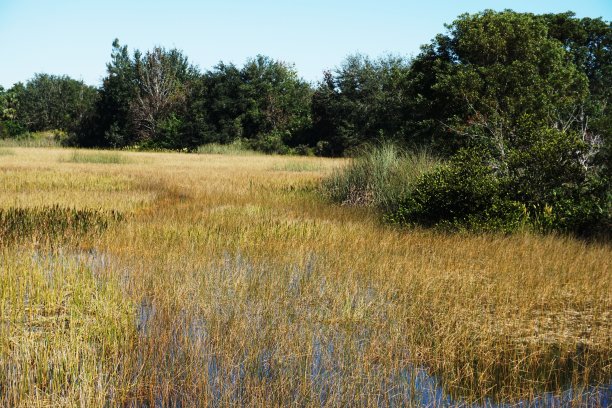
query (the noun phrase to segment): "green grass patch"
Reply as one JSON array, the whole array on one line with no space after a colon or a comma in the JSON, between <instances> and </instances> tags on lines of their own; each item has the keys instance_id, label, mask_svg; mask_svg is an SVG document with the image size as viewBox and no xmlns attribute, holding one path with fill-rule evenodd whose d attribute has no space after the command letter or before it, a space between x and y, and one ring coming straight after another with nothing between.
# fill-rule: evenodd
<instances>
[{"instance_id":1,"label":"green grass patch","mask_svg":"<svg viewBox=\"0 0 612 408\"><path fill-rule=\"evenodd\" d=\"M305 162L299 161L290 161L280 164L275 164L272 168L273 171L302 172L310 172L321 171L323 168L320 163Z\"/></svg>"},{"instance_id":2,"label":"green grass patch","mask_svg":"<svg viewBox=\"0 0 612 408\"><path fill-rule=\"evenodd\" d=\"M80 163L103 164L126 164L131 163L131 160L121 154L117 152L91 152L75 151L71 156L62 160L62 161L72 163Z\"/></svg>"},{"instance_id":3,"label":"green grass patch","mask_svg":"<svg viewBox=\"0 0 612 408\"><path fill-rule=\"evenodd\" d=\"M121 213L111 210L77 209L60 207L56 206L33 208L16 208L0 209L0 243L8 243L30 239L38 241L45 241L75 238L79 239L85 235L98 234L104 231L113 223L125 219Z\"/></svg>"},{"instance_id":4,"label":"green grass patch","mask_svg":"<svg viewBox=\"0 0 612 408\"><path fill-rule=\"evenodd\" d=\"M198 147L199 148L195 151L200 154L232 155L253 155L262 154L246 147L241 141L237 141L230 144L209 143Z\"/></svg>"}]
</instances>

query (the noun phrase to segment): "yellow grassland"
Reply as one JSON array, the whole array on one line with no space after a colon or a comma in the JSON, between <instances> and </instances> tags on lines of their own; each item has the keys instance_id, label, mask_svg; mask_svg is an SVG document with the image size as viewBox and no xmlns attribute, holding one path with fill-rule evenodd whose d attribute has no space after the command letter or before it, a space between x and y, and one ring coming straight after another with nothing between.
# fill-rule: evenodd
<instances>
[{"instance_id":1,"label":"yellow grassland","mask_svg":"<svg viewBox=\"0 0 612 408\"><path fill-rule=\"evenodd\" d=\"M340 159L247 155L242 156L121 152L122 160L72 160L73 150L13 147L10 154L0 156L0 208L60 206L121 211L126 217L99 235L73 238L52 245L27 239L0 246L0 406L164 406L243 405L272 406L417 405L413 368L418 366L438 378L448 395L468 401L528 399L546 390L561 392L563 388L609 383L612 376L612 250L608 244L588 243L562 236L447 234L419 229L399 230L383 225L372 211L325 203L315 191L320 179L346 163Z\"/></svg>"}]
</instances>

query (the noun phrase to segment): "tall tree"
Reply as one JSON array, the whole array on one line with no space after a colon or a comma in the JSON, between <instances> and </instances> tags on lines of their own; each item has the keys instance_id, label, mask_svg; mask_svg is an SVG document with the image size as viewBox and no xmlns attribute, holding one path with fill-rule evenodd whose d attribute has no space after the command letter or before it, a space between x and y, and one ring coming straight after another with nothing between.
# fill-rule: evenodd
<instances>
[{"instance_id":1,"label":"tall tree","mask_svg":"<svg viewBox=\"0 0 612 408\"><path fill-rule=\"evenodd\" d=\"M570 122L576 107L584 103L588 95L588 78L569 60L567 52L558 41L549 37L546 23L533 15L509 11L499 12L489 10L474 15L464 14L449 26L447 34L437 36L432 43L424 47L414 64L411 85L415 94L421 95L419 91L424 90L425 94L415 116L425 118L424 123L446 149L453 149L475 138L483 138L492 142L502 155L506 143L515 136L514 128L526 115L544 125L563 128Z\"/></svg>"},{"instance_id":2,"label":"tall tree","mask_svg":"<svg viewBox=\"0 0 612 408\"><path fill-rule=\"evenodd\" d=\"M405 59L393 56L373 60L360 54L347 57L342 65L333 72L326 72L313 97L313 133L318 136L323 143L327 154L336 155L341 154L347 149L364 143L382 138L392 139L402 143L407 141L404 125L406 121L408 97L405 91L410 64Z\"/></svg>"},{"instance_id":3,"label":"tall tree","mask_svg":"<svg viewBox=\"0 0 612 408\"><path fill-rule=\"evenodd\" d=\"M36 131L52 129L59 129L71 132L75 131L82 120L92 109L96 98L96 89L66 76L58 76L46 74L37 74L23 86L19 84L12 88L12 96L17 99L14 110L14 118L31 131Z\"/></svg>"},{"instance_id":4,"label":"tall tree","mask_svg":"<svg viewBox=\"0 0 612 408\"><path fill-rule=\"evenodd\" d=\"M196 68L190 64L181 51L174 49L168 50L158 47L143 54L136 49L131 57L126 46L121 46L118 40L114 40L111 60L107 65L107 76L104 78L95 112L81 131L80 144L122 147L135 144L169 148L182 147L181 135L183 134L185 102L190 84L198 78L199 74Z\"/></svg>"}]
</instances>

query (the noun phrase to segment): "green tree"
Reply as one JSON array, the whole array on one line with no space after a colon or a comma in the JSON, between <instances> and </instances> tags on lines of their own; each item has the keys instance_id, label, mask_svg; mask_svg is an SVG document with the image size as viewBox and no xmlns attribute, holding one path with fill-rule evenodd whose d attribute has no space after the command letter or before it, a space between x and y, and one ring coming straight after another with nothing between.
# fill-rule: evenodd
<instances>
[{"instance_id":1,"label":"green tree","mask_svg":"<svg viewBox=\"0 0 612 408\"><path fill-rule=\"evenodd\" d=\"M168 50L158 47L143 54L136 49L131 56L126 46L121 46L118 40L114 40L111 60L107 65L107 74L99 91L99 98L94 114L90 116L82 128L77 142L82 145L92 145L121 147L135 144L150 147L177 148L184 147L184 120L186 101L191 83L199 77L197 69L189 63L187 58L181 51L174 49Z\"/></svg>"},{"instance_id":2,"label":"green tree","mask_svg":"<svg viewBox=\"0 0 612 408\"><path fill-rule=\"evenodd\" d=\"M38 131L52 129L59 129L73 133L79 126L84 117L92 110L96 97L96 89L66 76L58 76L46 74L37 74L23 86L19 84L15 85L11 91L16 101L14 111L14 119L31 131Z\"/></svg>"},{"instance_id":3,"label":"green tree","mask_svg":"<svg viewBox=\"0 0 612 408\"><path fill-rule=\"evenodd\" d=\"M285 152L290 147L308 143L306 133L310 126L310 114L311 90L310 85L299 78L294 68L288 64L262 56L248 60L241 69L232 64L219 63L213 70L206 72L194 86L188 102L188 121L186 125L191 135L189 140L198 140L203 143L213 142L228 143L242 138L254 148L270 152Z\"/></svg>"},{"instance_id":4,"label":"green tree","mask_svg":"<svg viewBox=\"0 0 612 408\"><path fill-rule=\"evenodd\" d=\"M548 35L548 27L542 19L531 14L517 13L511 11L497 12L489 10L474 15L464 14L449 26L447 34L437 36L432 43L424 47L413 67L412 80L413 94L420 95L419 91L425 88L427 92L415 108L419 112L415 117L425 118L420 125L428 127L442 148L451 152L460 146L464 146L474 139L485 138L497 148L499 155L504 155L505 145L512 142L515 127L524 115L529 115L547 126L562 128L571 122L576 108L584 103L588 95L588 79L569 59L568 53L559 42Z\"/></svg>"},{"instance_id":5,"label":"green tree","mask_svg":"<svg viewBox=\"0 0 612 408\"><path fill-rule=\"evenodd\" d=\"M326 72L313 97L313 134L327 155L341 155L345 150L369 142L383 138L403 143L412 141L406 130L409 101L409 96L406 92L406 82L409 72L409 62L401 58L392 56L373 60L362 55L352 55L347 58L342 65L333 72Z\"/></svg>"}]
</instances>

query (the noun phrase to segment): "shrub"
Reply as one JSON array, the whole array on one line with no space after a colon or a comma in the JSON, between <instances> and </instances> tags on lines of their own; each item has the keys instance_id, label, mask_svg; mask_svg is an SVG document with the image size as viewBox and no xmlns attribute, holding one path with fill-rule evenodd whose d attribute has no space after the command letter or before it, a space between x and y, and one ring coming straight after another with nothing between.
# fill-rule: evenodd
<instances>
[{"instance_id":1,"label":"shrub","mask_svg":"<svg viewBox=\"0 0 612 408\"><path fill-rule=\"evenodd\" d=\"M577 134L552 129L540 128L525 131L505 146L505 155L499 155L499 151L488 146L462 149L446 164L429 173L422 175L396 207L387 211L385 217L390 222L408 225L416 224L457 229L512 232L527 225L534 229L545 233L555 231L577 234L582 236L609 235L611 230L612 198L609 179L603 173L602 167L592 166L586 161L583 153L587 148L586 144Z\"/></svg>"},{"instance_id":2,"label":"shrub","mask_svg":"<svg viewBox=\"0 0 612 408\"><path fill-rule=\"evenodd\" d=\"M519 203L507 198L504 193L502 185L489 164L491 157L484 149L463 149L449 163L419 177L408 195L386 214L387 221L403 224L419 224L427 226L439 226L456 229L483 230L500 230L508 232L516 229L522 225L525 215L524 207Z\"/></svg>"}]
</instances>

